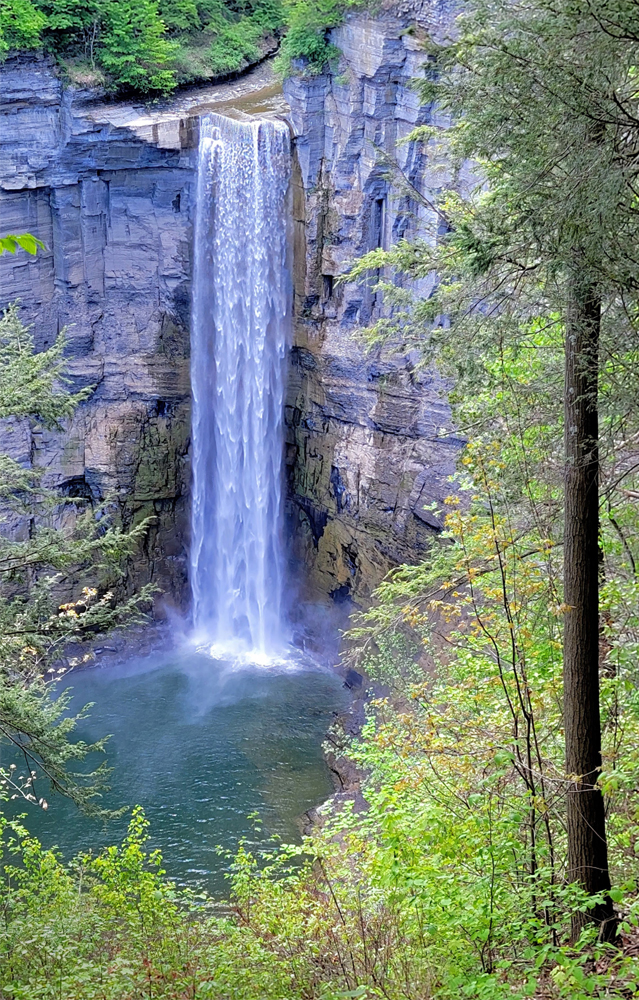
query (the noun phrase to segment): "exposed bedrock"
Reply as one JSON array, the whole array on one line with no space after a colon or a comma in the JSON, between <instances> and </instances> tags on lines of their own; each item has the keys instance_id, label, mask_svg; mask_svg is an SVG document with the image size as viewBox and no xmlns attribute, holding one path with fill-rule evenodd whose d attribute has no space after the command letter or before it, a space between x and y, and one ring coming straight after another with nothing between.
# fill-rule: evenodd
<instances>
[{"instance_id":1,"label":"exposed bedrock","mask_svg":"<svg viewBox=\"0 0 639 1000\"><path fill-rule=\"evenodd\" d=\"M294 192L296 325L287 408L287 462L290 482L288 511L296 556L310 568L313 584L339 601L350 597L364 600L393 564L418 561L441 526L439 507L451 488L449 481L460 443L451 430L449 409L440 377L417 367L415 356L366 348L360 330L384 314L381 295L372 291L376 280L338 284L337 278L352 260L377 247L388 247L400 238L418 233L435 239L439 221L417 194L427 199L446 183L445 168L436 162L420 142L397 145L417 125L431 122L432 108L421 105L411 82L424 73L425 57L420 43L426 28L437 34L451 20L448 6L408 2L394 5L374 18L353 15L332 35L343 56L332 74L289 80L285 85L296 142L296 183Z\"/></svg>"},{"instance_id":2,"label":"exposed bedrock","mask_svg":"<svg viewBox=\"0 0 639 1000\"><path fill-rule=\"evenodd\" d=\"M198 114L211 106L211 95L182 95L159 109L90 104L84 95L63 89L50 60L33 58L0 64L0 231L32 231L48 246L33 259L22 253L0 257L0 306L21 298L23 319L33 324L38 349L52 343L58 331L66 326L72 385L96 387L63 432L48 431L28 421L1 421L0 449L45 469L45 483L96 501L115 496L125 526L153 517L148 537L129 567L128 586L154 581L176 603L185 603L190 493L189 323ZM307 565L314 589L340 599L365 600L392 564L418 561L441 526L438 506L449 491L457 448L443 386L437 376L418 367L414 356L367 350L359 332L385 308L373 282L337 284L348 262L368 250L420 232L437 233L437 220L414 192L398 181L397 167L425 199L446 182L445 171L420 143L397 144L416 124L429 122L432 109L420 106L410 81L424 71L420 41L425 25L438 32L449 20L447 5L406 0L370 17L353 15L333 35L344 55L331 74L290 80L285 88L294 135L295 327L286 410L289 526L295 558ZM223 108L274 88L266 66L251 77L215 90L213 103Z\"/></svg>"},{"instance_id":3,"label":"exposed bedrock","mask_svg":"<svg viewBox=\"0 0 639 1000\"><path fill-rule=\"evenodd\" d=\"M32 323L38 349L51 344L63 326L67 331L72 386L95 386L95 391L62 432L52 432L25 421L2 422L3 449L46 470L45 483L62 487L70 495L99 500L110 495L116 498L125 526L151 516L154 520L145 543L128 570L130 587L152 579L178 601L185 591L185 538L188 520L189 370L189 313L192 242L191 212L195 162L193 119L183 118L139 136L133 127L118 127L98 119L69 91L64 91L48 59L8 59L0 68L0 227L3 232L33 232L46 242L47 250L30 259L22 253L0 257L0 306L21 299L23 320Z\"/></svg>"}]
</instances>

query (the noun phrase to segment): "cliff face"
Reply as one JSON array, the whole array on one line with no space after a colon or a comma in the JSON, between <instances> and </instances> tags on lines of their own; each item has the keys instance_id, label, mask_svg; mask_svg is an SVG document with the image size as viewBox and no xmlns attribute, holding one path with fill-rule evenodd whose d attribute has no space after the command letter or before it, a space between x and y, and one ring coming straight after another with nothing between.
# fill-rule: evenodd
<instances>
[{"instance_id":1,"label":"cliff face","mask_svg":"<svg viewBox=\"0 0 639 1000\"><path fill-rule=\"evenodd\" d=\"M290 516L296 556L310 567L313 584L336 599L365 598L393 564L417 561L441 526L436 507L451 490L449 482L460 443L451 432L445 388L437 376L416 367L416 357L366 348L358 331L384 314L381 295L373 290L375 280L337 284L336 279L354 259L376 247L388 247L402 237L418 233L436 238L437 218L424 201L445 184L446 176L419 143L398 144L416 125L430 122L433 109L421 106L411 82L423 74L424 55L420 44L425 28L436 33L451 21L448 6L407 2L375 17L353 16L332 35L343 56L331 74L290 80L284 85L296 141L297 165L294 197L296 324L287 410Z\"/></svg>"},{"instance_id":2,"label":"cliff face","mask_svg":"<svg viewBox=\"0 0 639 1000\"><path fill-rule=\"evenodd\" d=\"M2 446L24 461L45 468L45 483L96 501L114 494L125 526L152 515L154 519L147 541L129 569L132 587L151 579L178 600L184 592L188 487L186 459L189 439L189 311L192 240L191 208L195 173L196 120L186 117L148 130L114 126L64 91L48 59L9 60L0 66L0 225L3 232L35 232L48 247L32 259L22 253L0 257L0 305L21 299L23 320L32 324L38 349L51 344L62 327L67 329L71 385L96 387L89 401L81 406L63 433L50 432L24 421L2 422Z\"/></svg>"},{"instance_id":3,"label":"cliff face","mask_svg":"<svg viewBox=\"0 0 639 1000\"><path fill-rule=\"evenodd\" d=\"M0 449L45 469L45 483L94 500L115 496L125 526L154 517L148 538L129 569L130 586L153 580L179 603L186 598L189 497L189 329L198 112L237 106L261 112L260 95L276 91L266 67L243 81L177 99L160 111L117 105L98 107L62 87L49 60L8 60L0 66L0 231L35 232L49 248L32 259L23 254L0 257L0 306L21 299L23 319L33 324L38 349L51 344L59 330L66 326L72 385L96 387L62 433L51 432L25 421L0 421ZM436 234L437 220L427 208L428 197L445 183L445 176L421 144L397 144L415 125L430 121L431 109L421 106L410 82L424 71L420 38L426 25L436 32L451 19L444 0L404 0L371 18L355 15L333 34L343 54L338 67L324 76L293 79L285 87L295 139L294 200L296 322L287 401L288 514L294 555L308 567L313 587L336 598L365 599L392 564L418 560L441 525L436 507L447 493L459 443L451 432L443 384L408 355L366 349L358 330L383 314L383 304L371 281L337 284L336 278L356 256L418 232Z\"/></svg>"}]
</instances>

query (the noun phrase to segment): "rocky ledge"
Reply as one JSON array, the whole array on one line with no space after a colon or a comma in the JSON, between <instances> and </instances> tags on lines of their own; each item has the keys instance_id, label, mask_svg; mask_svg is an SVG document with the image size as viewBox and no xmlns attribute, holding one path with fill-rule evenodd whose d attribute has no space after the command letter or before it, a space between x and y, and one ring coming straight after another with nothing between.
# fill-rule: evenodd
<instances>
[{"instance_id":1,"label":"rocky ledge","mask_svg":"<svg viewBox=\"0 0 639 1000\"><path fill-rule=\"evenodd\" d=\"M284 84L294 132L297 164L294 206L296 251L295 255L296 325L287 408L289 491L289 516L296 555L310 570L314 585L337 600L364 600L393 564L417 561L442 526L437 509L451 488L449 482L460 443L451 428L445 388L437 374L420 369L417 357L388 349L367 350L360 330L385 314L381 295L373 290L376 280L337 283L351 262L366 252L418 233L436 238L438 220L425 204L447 179L419 142L399 144L415 126L432 121L433 108L421 105L412 82L423 75L425 59L422 43L425 32L441 33L451 21L447 3L408 2L388 5L374 16L352 15L331 37L342 54L339 65L323 76L293 78Z\"/></svg>"}]
</instances>

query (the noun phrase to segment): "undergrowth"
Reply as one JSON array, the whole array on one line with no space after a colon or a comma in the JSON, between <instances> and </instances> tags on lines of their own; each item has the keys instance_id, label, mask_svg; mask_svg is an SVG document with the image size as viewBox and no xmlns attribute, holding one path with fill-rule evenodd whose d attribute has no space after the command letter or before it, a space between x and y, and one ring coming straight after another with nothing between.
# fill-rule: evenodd
<instances>
[{"instance_id":1,"label":"undergrowth","mask_svg":"<svg viewBox=\"0 0 639 1000\"><path fill-rule=\"evenodd\" d=\"M258 61L265 52L272 49L275 38L283 38L276 68L283 77L295 72L319 73L338 53L329 40L330 29L340 24L349 9L365 6L365 0L175 0L13 0L0 0L0 60L11 50L43 49L55 55L69 81L79 86L102 86L114 92L153 95L170 93L178 85L218 78L241 70Z\"/></svg>"}]
</instances>

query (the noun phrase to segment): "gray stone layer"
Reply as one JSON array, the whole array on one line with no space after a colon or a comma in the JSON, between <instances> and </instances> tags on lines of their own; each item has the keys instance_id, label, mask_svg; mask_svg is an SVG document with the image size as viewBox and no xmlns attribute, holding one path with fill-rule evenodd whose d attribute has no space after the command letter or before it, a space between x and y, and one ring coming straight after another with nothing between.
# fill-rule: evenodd
<instances>
[{"instance_id":1,"label":"gray stone layer","mask_svg":"<svg viewBox=\"0 0 639 1000\"><path fill-rule=\"evenodd\" d=\"M185 592L188 511L189 379L189 308L192 264L192 204L197 120L186 116L141 137L133 127L117 127L106 120L98 121L72 91L64 91L48 58L8 59L0 68L0 232L34 232L48 247L32 259L22 252L0 256L0 306L20 299L24 321L32 324L38 350L52 344L59 331L66 327L70 376L73 387L94 386L94 392L60 433L24 421L8 425L3 436L15 442L23 461L45 468L45 484L97 501L114 496L125 527L151 516L153 520L146 542L128 569L131 588L149 580L158 583L167 595L181 601Z\"/></svg>"},{"instance_id":2,"label":"gray stone layer","mask_svg":"<svg viewBox=\"0 0 639 1000\"><path fill-rule=\"evenodd\" d=\"M313 584L336 599L365 599L393 564L418 561L441 526L441 509L460 444L451 429L445 386L436 374L422 370L415 355L366 347L360 330L386 314L381 294L374 291L375 278L337 284L350 262L372 249L390 246L403 236L436 240L441 221L427 203L450 181L446 167L424 143L403 141L416 126L433 122L433 108L421 105L412 81L424 75L426 59L422 44L426 31L441 35L451 23L447 4L390 4L374 17L352 15L331 37L342 53L338 66L324 76L299 76L286 82L297 155L296 188L294 200L296 259L296 329L287 407L289 491L289 515L296 556L310 568Z\"/></svg>"}]
</instances>

